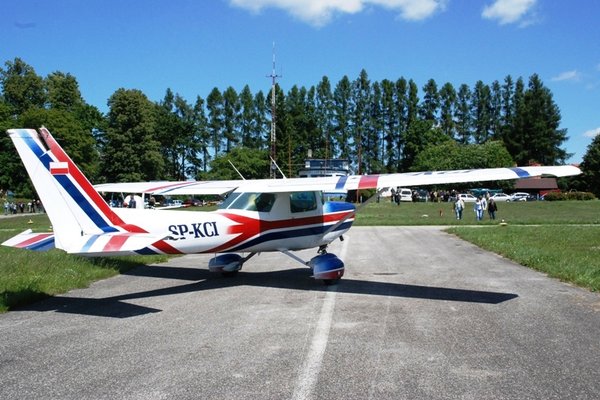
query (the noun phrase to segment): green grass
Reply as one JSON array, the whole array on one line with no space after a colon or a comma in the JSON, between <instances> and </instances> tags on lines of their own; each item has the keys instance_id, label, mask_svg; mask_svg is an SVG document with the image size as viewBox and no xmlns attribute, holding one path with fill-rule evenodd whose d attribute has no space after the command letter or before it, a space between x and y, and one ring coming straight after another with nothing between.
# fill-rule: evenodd
<instances>
[{"instance_id":1,"label":"green grass","mask_svg":"<svg viewBox=\"0 0 600 400\"><path fill-rule=\"evenodd\" d=\"M600 225L588 226L560 225L524 226L510 225L504 226L488 226L476 228L462 227L452 227L448 231L483 248L504 256L521 264L546 273L550 276L567 282L571 282L594 291L600 291Z\"/></svg>"},{"instance_id":2,"label":"green grass","mask_svg":"<svg viewBox=\"0 0 600 400\"><path fill-rule=\"evenodd\" d=\"M485 220L477 223L471 206L467 204L462 221L456 220L450 203L403 203L398 206L387 201L367 205L358 213L355 224L364 226L385 225L448 225L451 232L482 247L501 254L522 264L546 272L551 276L583 286L595 291L600 289L600 201L584 201L508 203L500 203L496 221ZM76 288L86 287L93 281L113 276L139 265L166 261L168 256L143 256L96 258L87 258L70 255L58 250L47 252L34 252L0 246L0 312ZM45 232L51 228L46 215L39 215L0 219L0 242L5 240L28 228ZM497 224L503 218L509 226L501 227ZM192 209L208 211L213 208L196 207Z\"/></svg>"},{"instance_id":3,"label":"green grass","mask_svg":"<svg viewBox=\"0 0 600 400\"><path fill-rule=\"evenodd\" d=\"M0 312L5 312L15 307L25 305L46 297L66 292L75 288L82 288L97 280L113 276L140 265L151 263L163 262L167 260L168 256L138 256L95 258L88 258L66 254L59 250L53 250L46 252L37 252L0 246L0 306ZM31 228L35 231L48 231L50 225L46 215L37 215L33 216L22 216L0 220L0 243L26 229Z\"/></svg>"},{"instance_id":4,"label":"green grass","mask_svg":"<svg viewBox=\"0 0 600 400\"><path fill-rule=\"evenodd\" d=\"M502 219L511 224L531 225L546 224L600 224L600 201L523 202L505 203L507 202L498 203L497 221L491 221L486 214L483 221L477 223L472 207L472 203L466 203L462 221L456 220L452 203L401 203L399 206L388 201L382 201L378 203L371 203L361 210L357 215L355 224L364 226L429 225L497 225Z\"/></svg>"}]
</instances>

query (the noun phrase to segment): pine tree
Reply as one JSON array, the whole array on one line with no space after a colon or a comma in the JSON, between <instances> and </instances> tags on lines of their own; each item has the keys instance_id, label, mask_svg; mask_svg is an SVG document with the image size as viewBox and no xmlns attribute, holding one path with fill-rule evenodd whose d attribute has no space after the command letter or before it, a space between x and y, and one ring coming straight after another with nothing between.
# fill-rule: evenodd
<instances>
[{"instance_id":1,"label":"pine tree","mask_svg":"<svg viewBox=\"0 0 600 400\"><path fill-rule=\"evenodd\" d=\"M325 138L324 158L334 158L338 151L337 151L339 144L335 142L334 125L334 100L329 79L325 76L323 76L316 89L315 108L315 116L318 128Z\"/></svg>"},{"instance_id":2,"label":"pine tree","mask_svg":"<svg viewBox=\"0 0 600 400\"><path fill-rule=\"evenodd\" d=\"M530 77L527 90L521 94L518 80L515 92L515 115L513 128L509 135L508 148L516 162L520 165L525 165L533 163L540 163L546 165L551 165L564 162L569 155L565 150L560 147L567 138L565 129L559 129L560 121L560 112L553 100L550 92L543 84L538 75L534 74Z\"/></svg>"},{"instance_id":3,"label":"pine tree","mask_svg":"<svg viewBox=\"0 0 600 400\"><path fill-rule=\"evenodd\" d=\"M208 121L205 113L204 100L199 96L197 96L194 108L194 115L195 137L194 135L195 147L201 156L201 171L197 170L192 174L197 180L201 172L206 173L207 172L208 164L210 157L208 149L210 145L210 133L208 127Z\"/></svg>"},{"instance_id":4,"label":"pine tree","mask_svg":"<svg viewBox=\"0 0 600 400\"><path fill-rule=\"evenodd\" d=\"M399 155L397 149L399 130L398 116L396 110L396 95L395 86L392 81L386 79L381 82L382 92L382 112L383 146L384 148L382 158L385 164L386 172L395 172L397 164L399 160Z\"/></svg>"},{"instance_id":5,"label":"pine tree","mask_svg":"<svg viewBox=\"0 0 600 400\"><path fill-rule=\"evenodd\" d=\"M443 132L449 137L454 138L455 136L455 130L454 113L456 108L457 94L452 84L448 82L442 88L439 93L440 101L440 126Z\"/></svg>"},{"instance_id":6,"label":"pine tree","mask_svg":"<svg viewBox=\"0 0 600 400\"><path fill-rule=\"evenodd\" d=\"M430 121L437 121L437 116L439 109L440 103L440 99L436 83L434 79L429 79L425 86L423 88L424 95L423 96L423 101L420 107L420 116L423 120Z\"/></svg>"},{"instance_id":7,"label":"pine tree","mask_svg":"<svg viewBox=\"0 0 600 400\"><path fill-rule=\"evenodd\" d=\"M356 162L357 173L360 174L367 172L365 166L366 157L364 160L363 155L368 141L369 117L371 98L371 84L368 78L367 72L363 69L357 79L353 82L352 89L352 135L354 146L354 152L353 157Z\"/></svg>"},{"instance_id":8,"label":"pine tree","mask_svg":"<svg viewBox=\"0 0 600 400\"><path fill-rule=\"evenodd\" d=\"M219 89L214 87L207 98L208 120L208 126L211 137L211 142L214 152L214 157L216 158L221 150L222 140L224 129L225 119L224 110L224 102L223 97Z\"/></svg>"},{"instance_id":9,"label":"pine tree","mask_svg":"<svg viewBox=\"0 0 600 400\"><path fill-rule=\"evenodd\" d=\"M600 135L597 135L588 146L581 165L582 175L581 180L584 182L586 186L585 190L592 192L598 197L600 197Z\"/></svg>"},{"instance_id":10,"label":"pine tree","mask_svg":"<svg viewBox=\"0 0 600 400\"><path fill-rule=\"evenodd\" d=\"M245 147L258 148L259 144L255 140L255 135L257 118L255 105L254 102L254 97L248 85L245 85L239 95L239 103L240 107L239 118L240 144Z\"/></svg>"},{"instance_id":11,"label":"pine tree","mask_svg":"<svg viewBox=\"0 0 600 400\"><path fill-rule=\"evenodd\" d=\"M351 114L352 110L351 103L351 99L352 93L350 79L345 75L338 83L334 90L334 124L335 140L339 147L339 157L345 159L350 159L351 149L350 143L351 131Z\"/></svg>"},{"instance_id":12,"label":"pine tree","mask_svg":"<svg viewBox=\"0 0 600 400\"><path fill-rule=\"evenodd\" d=\"M239 129L238 130L239 122L240 102L237 93L234 88L230 86L225 91L223 94L223 133L225 140L225 152L229 153L235 144L241 141Z\"/></svg>"},{"instance_id":13,"label":"pine tree","mask_svg":"<svg viewBox=\"0 0 600 400\"><path fill-rule=\"evenodd\" d=\"M467 84L462 84L459 88L457 95L457 105L454 113L454 117L456 121L456 138L459 143L466 144L471 143L472 129L472 121L470 109L471 99L471 92Z\"/></svg>"},{"instance_id":14,"label":"pine tree","mask_svg":"<svg viewBox=\"0 0 600 400\"><path fill-rule=\"evenodd\" d=\"M477 81L473 92L472 103L472 119L474 122L474 130L473 134L475 143L481 144L487 141L490 137L491 123L490 108L490 90L488 85L486 85L481 81Z\"/></svg>"},{"instance_id":15,"label":"pine tree","mask_svg":"<svg viewBox=\"0 0 600 400\"><path fill-rule=\"evenodd\" d=\"M416 86L414 82L408 83L405 78L401 77L395 82L395 90L396 115L398 127L395 137L396 147L396 164L394 172L398 172L402 171L402 153L409 125L411 120L414 116L412 111L409 114L409 109L414 110L414 105L409 105L409 97L414 95L415 97L417 93L409 94L409 86L411 92ZM418 97L412 100L418 102Z\"/></svg>"},{"instance_id":16,"label":"pine tree","mask_svg":"<svg viewBox=\"0 0 600 400\"><path fill-rule=\"evenodd\" d=\"M254 129L252 133L252 144L253 142L257 149L266 150L268 147L270 128L270 121L267 117L269 108L267 105L265 94L260 90L254 97L255 120Z\"/></svg>"}]
</instances>

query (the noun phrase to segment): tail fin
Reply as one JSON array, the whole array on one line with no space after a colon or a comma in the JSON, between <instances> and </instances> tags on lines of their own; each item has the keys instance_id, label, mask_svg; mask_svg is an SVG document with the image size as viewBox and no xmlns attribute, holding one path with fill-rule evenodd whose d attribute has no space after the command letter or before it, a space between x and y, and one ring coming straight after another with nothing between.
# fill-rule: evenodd
<instances>
[{"instance_id":1,"label":"tail fin","mask_svg":"<svg viewBox=\"0 0 600 400\"><path fill-rule=\"evenodd\" d=\"M57 142L46 128L42 127L38 132L32 129L14 129L8 130L8 134L14 143L48 215L54 230L56 247L74 253L74 246L78 246L84 236L108 234L112 235L122 232L134 233L143 231L136 227L125 223L108 205Z\"/></svg>"}]
</instances>

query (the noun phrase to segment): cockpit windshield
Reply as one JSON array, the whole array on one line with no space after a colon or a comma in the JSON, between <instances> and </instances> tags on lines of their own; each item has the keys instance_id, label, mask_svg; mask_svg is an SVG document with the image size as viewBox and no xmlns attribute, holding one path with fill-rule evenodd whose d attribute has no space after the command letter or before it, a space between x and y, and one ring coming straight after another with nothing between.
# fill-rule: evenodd
<instances>
[{"instance_id":1,"label":"cockpit windshield","mask_svg":"<svg viewBox=\"0 0 600 400\"><path fill-rule=\"evenodd\" d=\"M260 193L248 192L246 193L231 193L219 207L219 209L234 209L263 212L270 212L275 200L275 193Z\"/></svg>"}]
</instances>

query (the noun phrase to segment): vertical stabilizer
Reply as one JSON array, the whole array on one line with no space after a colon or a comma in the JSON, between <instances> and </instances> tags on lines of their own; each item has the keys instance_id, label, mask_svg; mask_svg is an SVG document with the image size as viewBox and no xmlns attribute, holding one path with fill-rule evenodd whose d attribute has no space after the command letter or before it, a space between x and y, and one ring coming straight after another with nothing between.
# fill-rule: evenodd
<instances>
[{"instance_id":1,"label":"vertical stabilizer","mask_svg":"<svg viewBox=\"0 0 600 400\"><path fill-rule=\"evenodd\" d=\"M80 241L82 236L122 231L125 224L110 208L79 169L56 141L47 129L42 127L38 132L32 129L12 129L8 132L24 164L36 190L53 226L56 247L67 250L70 244Z\"/></svg>"}]
</instances>

